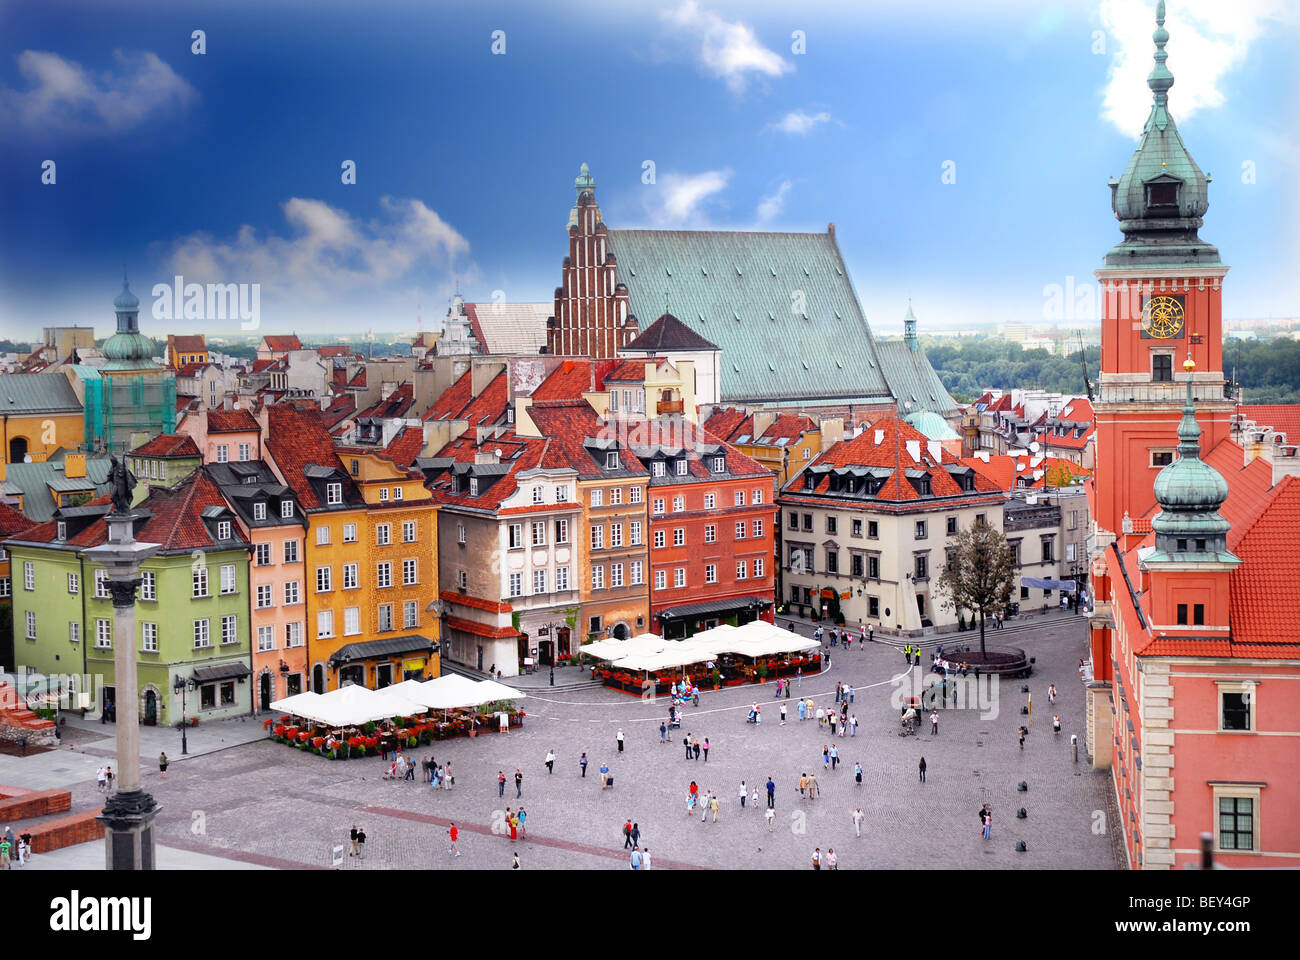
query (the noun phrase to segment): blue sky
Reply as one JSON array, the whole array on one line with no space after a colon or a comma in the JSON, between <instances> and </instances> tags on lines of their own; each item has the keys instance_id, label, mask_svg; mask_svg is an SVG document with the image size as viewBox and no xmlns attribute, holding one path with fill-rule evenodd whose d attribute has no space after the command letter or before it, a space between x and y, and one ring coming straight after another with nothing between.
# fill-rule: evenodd
<instances>
[{"instance_id":1,"label":"blue sky","mask_svg":"<svg viewBox=\"0 0 1300 960\"><path fill-rule=\"evenodd\" d=\"M467 299L550 300L568 244L564 231L579 163L589 162L608 225L823 231L830 220L872 325L897 330L910 295L923 327L1043 320L1046 285L1084 284L1118 236L1105 179L1122 172L1146 113L1154 3L735 3L683 0L661 3L80 3L48 1L0 7L0 337L33 338L45 324L92 323L107 333L123 263L147 308L152 286L181 273L187 281L260 283L263 329L350 333L435 326L457 284ZM1300 315L1297 63L1298 18L1278 0L1170 2L1171 110L1194 157L1215 179L1203 234L1233 267L1225 289L1225 317ZM184 329L142 314L142 328L155 336ZM206 54L192 54L192 30L205 30ZM211 322L207 333L238 332L238 321ZM341 183L343 161L356 161L356 184ZM54 160L56 183L41 184L44 161ZM505 54L492 53L494 30L504 31ZM654 184L643 183L644 161L654 161Z\"/></svg>"}]
</instances>

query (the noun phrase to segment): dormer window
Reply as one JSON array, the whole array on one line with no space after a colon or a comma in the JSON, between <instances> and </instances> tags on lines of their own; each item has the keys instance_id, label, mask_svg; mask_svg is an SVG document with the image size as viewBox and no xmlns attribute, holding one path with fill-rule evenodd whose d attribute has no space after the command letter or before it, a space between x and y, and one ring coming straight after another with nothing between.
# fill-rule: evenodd
<instances>
[{"instance_id":1,"label":"dormer window","mask_svg":"<svg viewBox=\"0 0 1300 960\"><path fill-rule=\"evenodd\" d=\"M1161 181L1147 184L1147 207L1176 207L1178 202L1178 183L1173 181Z\"/></svg>"},{"instance_id":2,"label":"dormer window","mask_svg":"<svg viewBox=\"0 0 1300 960\"><path fill-rule=\"evenodd\" d=\"M848 478L846 481L846 492L851 494L856 492L856 481L852 478Z\"/></svg>"},{"instance_id":3,"label":"dormer window","mask_svg":"<svg viewBox=\"0 0 1300 960\"><path fill-rule=\"evenodd\" d=\"M227 541L231 539L231 525L230 521L219 521L217 525L217 539L220 541Z\"/></svg>"},{"instance_id":4,"label":"dormer window","mask_svg":"<svg viewBox=\"0 0 1300 960\"><path fill-rule=\"evenodd\" d=\"M351 459L350 464L350 471L353 476L359 476L359 459Z\"/></svg>"},{"instance_id":5,"label":"dormer window","mask_svg":"<svg viewBox=\"0 0 1300 960\"><path fill-rule=\"evenodd\" d=\"M712 460L712 473L724 473L726 468L726 461L725 456L715 456Z\"/></svg>"},{"instance_id":6,"label":"dormer window","mask_svg":"<svg viewBox=\"0 0 1300 960\"><path fill-rule=\"evenodd\" d=\"M256 502L253 506L253 511L254 519L260 521L265 520L267 515L266 504L263 502Z\"/></svg>"},{"instance_id":7,"label":"dormer window","mask_svg":"<svg viewBox=\"0 0 1300 960\"><path fill-rule=\"evenodd\" d=\"M816 476L810 472L805 474L805 489L810 490L814 489L816 482Z\"/></svg>"},{"instance_id":8,"label":"dormer window","mask_svg":"<svg viewBox=\"0 0 1300 960\"><path fill-rule=\"evenodd\" d=\"M675 473L679 476L684 476L688 474L689 465L687 459L679 459L675 461Z\"/></svg>"},{"instance_id":9,"label":"dormer window","mask_svg":"<svg viewBox=\"0 0 1300 960\"><path fill-rule=\"evenodd\" d=\"M479 485L477 477L469 477L469 495L476 498L479 494Z\"/></svg>"},{"instance_id":10,"label":"dormer window","mask_svg":"<svg viewBox=\"0 0 1300 960\"><path fill-rule=\"evenodd\" d=\"M67 526L65 521L61 520L57 522L57 539L64 542L67 538Z\"/></svg>"},{"instance_id":11,"label":"dormer window","mask_svg":"<svg viewBox=\"0 0 1300 960\"><path fill-rule=\"evenodd\" d=\"M665 463L661 460L655 460L652 465L652 475L655 477L661 477L665 476Z\"/></svg>"},{"instance_id":12,"label":"dormer window","mask_svg":"<svg viewBox=\"0 0 1300 960\"><path fill-rule=\"evenodd\" d=\"M605 467L607 469L617 469L619 466L619 461L618 454L615 450L606 452Z\"/></svg>"},{"instance_id":13,"label":"dormer window","mask_svg":"<svg viewBox=\"0 0 1300 960\"><path fill-rule=\"evenodd\" d=\"M280 506L280 516L283 518L291 518L295 516L294 503L292 500L282 500Z\"/></svg>"},{"instance_id":14,"label":"dormer window","mask_svg":"<svg viewBox=\"0 0 1300 960\"><path fill-rule=\"evenodd\" d=\"M342 492L342 486L341 482L331 482L326 485L326 499L327 505L337 505L343 503Z\"/></svg>"}]
</instances>

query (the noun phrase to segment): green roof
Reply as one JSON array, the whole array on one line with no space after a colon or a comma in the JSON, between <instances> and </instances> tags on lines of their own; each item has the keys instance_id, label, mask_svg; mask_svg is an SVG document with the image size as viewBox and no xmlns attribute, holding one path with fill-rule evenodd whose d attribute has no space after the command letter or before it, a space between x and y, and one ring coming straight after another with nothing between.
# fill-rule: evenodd
<instances>
[{"instance_id":1,"label":"green roof","mask_svg":"<svg viewBox=\"0 0 1300 960\"><path fill-rule=\"evenodd\" d=\"M67 377L61 373L47 374L18 374L0 375L0 411L7 415L20 414L38 414L68 412L81 413L82 405Z\"/></svg>"},{"instance_id":2,"label":"green roof","mask_svg":"<svg viewBox=\"0 0 1300 960\"><path fill-rule=\"evenodd\" d=\"M13 494L21 492L23 499L23 514L38 523L50 520L56 507L52 491L57 488L62 492L84 488L93 484L95 496L109 492L107 479L111 463L107 455L87 456L85 467L89 483L67 479L64 473L64 463L62 458L33 463L13 463L6 467L5 492Z\"/></svg>"},{"instance_id":3,"label":"green roof","mask_svg":"<svg viewBox=\"0 0 1300 960\"><path fill-rule=\"evenodd\" d=\"M954 415L959 409L930 363L923 348L913 339L878 341L876 347L879 359L901 415L905 418L910 414L926 411L936 414L941 418Z\"/></svg>"},{"instance_id":4,"label":"green roof","mask_svg":"<svg viewBox=\"0 0 1300 960\"><path fill-rule=\"evenodd\" d=\"M942 416L926 409L919 412L904 416L903 419L930 440L941 441L947 441L960 439L960 437Z\"/></svg>"},{"instance_id":5,"label":"green roof","mask_svg":"<svg viewBox=\"0 0 1300 960\"><path fill-rule=\"evenodd\" d=\"M618 279L628 287L631 312L645 328L666 310L722 350L720 394L722 402L772 402L861 397L886 400L892 395L873 340L832 233L654 230L609 230L607 247L618 258Z\"/></svg>"}]
</instances>

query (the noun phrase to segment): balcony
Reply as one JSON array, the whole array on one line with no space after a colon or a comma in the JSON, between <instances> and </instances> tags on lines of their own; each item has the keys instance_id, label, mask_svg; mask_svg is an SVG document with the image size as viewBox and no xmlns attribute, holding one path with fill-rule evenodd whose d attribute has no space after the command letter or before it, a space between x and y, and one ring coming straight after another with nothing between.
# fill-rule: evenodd
<instances>
[{"instance_id":1,"label":"balcony","mask_svg":"<svg viewBox=\"0 0 1300 960\"><path fill-rule=\"evenodd\" d=\"M684 407L684 402L681 400L659 400L657 403L657 412L659 415L670 414L682 414Z\"/></svg>"}]
</instances>

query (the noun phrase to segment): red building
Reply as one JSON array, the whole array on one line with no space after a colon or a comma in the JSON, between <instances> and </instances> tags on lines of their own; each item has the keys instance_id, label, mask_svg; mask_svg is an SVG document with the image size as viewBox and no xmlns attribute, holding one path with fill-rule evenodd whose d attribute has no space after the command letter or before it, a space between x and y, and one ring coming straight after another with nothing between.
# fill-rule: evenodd
<instances>
[{"instance_id":1,"label":"red building","mask_svg":"<svg viewBox=\"0 0 1300 960\"><path fill-rule=\"evenodd\" d=\"M1208 205L1208 181L1182 143L1166 105L1173 78L1165 65L1164 0L1157 7L1155 67L1147 80L1155 99L1141 142L1121 179L1111 181L1112 204L1125 239L1108 254L1097 274L1104 291L1095 475L1088 492L1096 525L1090 546L1095 596L1085 730L1095 766L1111 769L1126 852L1133 868L1170 869L1196 861L1203 832L1212 835L1217 860L1231 867L1290 866L1300 854L1300 773L1293 746L1300 731L1300 624L1292 608L1300 566L1293 540L1300 527L1300 480L1286 476L1276 483L1269 464L1253 460L1229 436L1233 402L1222 368L1221 282L1227 270L1215 248L1197 236Z\"/></svg>"}]
</instances>

